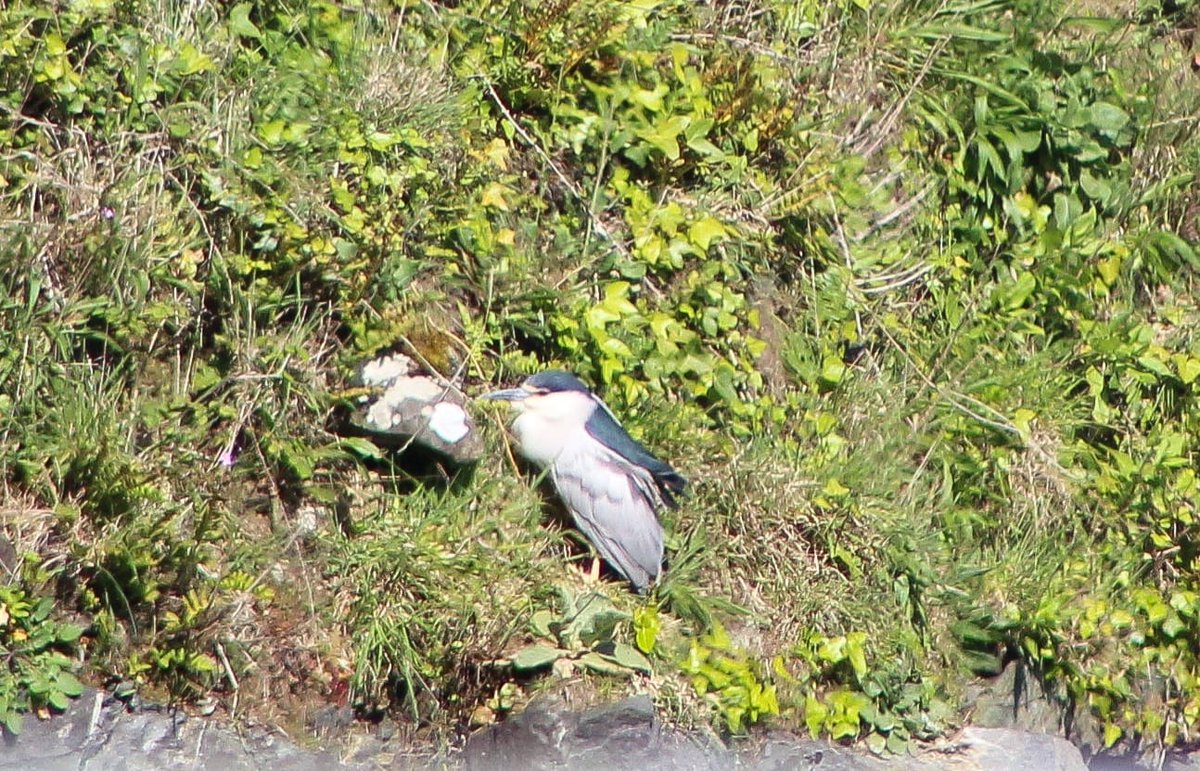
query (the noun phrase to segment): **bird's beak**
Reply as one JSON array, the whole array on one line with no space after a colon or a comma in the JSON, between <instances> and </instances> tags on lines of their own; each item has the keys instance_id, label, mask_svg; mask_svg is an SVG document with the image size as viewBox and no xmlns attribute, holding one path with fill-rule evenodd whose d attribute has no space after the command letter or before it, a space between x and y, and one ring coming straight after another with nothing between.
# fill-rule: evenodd
<instances>
[{"instance_id":1,"label":"bird's beak","mask_svg":"<svg viewBox=\"0 0 1200 771\"><path fill-rule=\"evenodd\" d=\"M515 388L491 392L478 397L481 399L511 401L519 401L531 396L529 392L521 388Z\"/></svg>"}]
</instances>

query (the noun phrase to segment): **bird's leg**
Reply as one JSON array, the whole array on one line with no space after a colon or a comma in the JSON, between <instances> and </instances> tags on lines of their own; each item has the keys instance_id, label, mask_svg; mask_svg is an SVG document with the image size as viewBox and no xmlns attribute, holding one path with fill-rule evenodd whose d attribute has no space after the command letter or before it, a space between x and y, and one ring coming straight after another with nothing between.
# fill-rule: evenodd
<instances>
[{"instance_id":1,"label":"bird's leg","mask_svg":"<svg viewBox=\"0 0 1200 771\"><path fill-rule=\"evenodd\" d=\"M599 583L600 577L600 560L599 556L593 554L591 567L589 576L592 583Z\"/></svg>"}]
</instances>

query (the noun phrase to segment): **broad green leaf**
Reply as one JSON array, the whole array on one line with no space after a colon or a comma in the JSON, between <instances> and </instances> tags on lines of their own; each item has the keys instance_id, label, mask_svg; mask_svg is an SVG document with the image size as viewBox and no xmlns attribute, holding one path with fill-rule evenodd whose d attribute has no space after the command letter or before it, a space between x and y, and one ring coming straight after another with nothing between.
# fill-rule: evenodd
<instances>
[{"instance_id":1,"label":"broad green leaf","mask_svg":"<svg viewBox=\"0 0 1200 771\"><path fill-rule=\"evenodd\" d=\"M1124 127L1129 121L1129 116L1124 110L1108 102L1100 101L1091 105L1091 124L1101 130L1107 132L1114 133Z\"/></svg>"},{"instance_id":2,"label":"broad green leaf","mask_svg":"<svg viewBox=\"0 0 1200 771\"><path fill-rule=\"evenodd\" d=\"M1089 197L1102 203L1108 201L1112 194L1112 187L1106 179L1093 175L1089 171L1085 170L1080 173L1080 185L1083 190Z\"/></svg>"},{"instance_id":3,"label":"broad green leaf","mask_svg":"<svg viewBox=\"0 0 1200 771\"><path fill-rule=\"evenodd\" d=\"M847 635L847 643L846 654L857 679L860 680L866 675L868 670L865 655L864 644L866 635L861 632L853 632Z\"/></svg>"},{"instance_id":4,"label":"broad green leaf","mask_svg":"<svg viewBox=\"0 0 1200 771\"><path fill-rule=\"evenodd\" d=\"M835 385L841 382L846 373L847 368L841 357L835 356L828 356L824 358L820 378L829 385Z\"/></svg>"},{"instance_id":5,"label":"broad green leaf","mask_svg":"<svg viewBox=\"0 0 1200 771\"><path fill-rule=\"evenodd\" d=\"M728 231L722 223L714 217L707 216L698 220L690 225L688 231L689 240L706 253L713 241L724 238L728 235Z\"/></svg>"},{"instance_id":6,"label":"broad green leaf","mask_svg":"<svg viewBox=\"0 0 1200 771\"><path fill-rule=\"evenodd\" d=\"M69 644L77 641L83 633L83 628L76 624L64 623L58 625L56 636L60 642Z\"/></svg>"},{"instance_id":7,"label":"broad green leaf","mask_svg":"<svg viewBox=\"0 0 1200 771\"><path fill-rule=\"evenodd\" d=\"M511 657L512 667L519 672L525 672L539 669L548 666L558 659L569 655L568 651L555 647L538 644L534 644L519 651Z\"/></svg>"},{"instance_id":8,"label":"broad green leaf","mask_svg":"<svg viewBox=\"0 0 1200 771\"><path fill-rule=\"evenodd\" d=\"M1013 286L1008 290L1004 305L1006 310L1013 311L1023 306L1037 287L1037 280L1031 272L1022 271Z\"/></svg>"},{"instance_id":9,"label":"broad green leaf","mask_svg":"<svg viewBox=\"0 0 1200 771\"><path fill-rule=\"evenodd\" d=\"M265 143L272 146L280 144L283 142L286 123L282 120L272 120L260 125L258 129L258 137Z\"/></svg>"},{"instance_id":10,"label":"broad green leaf","mask_svg":"<svg viewBox=\"0 0 1200 771\"><path fill-rule=\"evenodd\" d=\"M1171 613L1163 622L1161 626L1163 632L1168 638L1175 639L1186 630L1186 626L1176 613Z\"/></svg>"},{"instance_id":11,"label":"broad green leaf","mask_svg":"<svg viewBox=\"0 0 1200 771\"><path fill-rule=\"evenodd\" d=\"M1200 359L1190 356L1182 355L1173 358L1176 363L1180 378L1184 384L1192 384L1200 375Z\"/></svg>"},{"instance_id":12,"label":"broad green leaf","mask_svg":"<svg viewBox=\"0 0 1200 771\"><path fill-rule=\"evenodd\" d=\"M829 714L828 708L821 702L812 695L808 695L805 700L804 711L804 720L807 727L812 738L817 738L824 727Z\"/></svg>"},{"instance_id":13,"label":"broad green leaf","mask_svg":"<svg viewBox=\"0 0 1200 771\"><path fill-rule=\"evenodd\" d=\"M652 605L637 609L634 613L635 641L638 648L647 655L653 651L660 628L657 608Z\"/></svg>"},{"instance_id":14,"label":"broad green leaf","mask_svg":"<svg viewBox=\"0 0 1200 771\"><path fill-rule=\"evenodd\" d=\"M578 659L578 663L597 674L629 676L632 670L616 662L609 657L590 650Z\"/></svg>"},{"instance_id":15,"label":"broad green leaf","mask_svg":"<svg viewBox=\"0 0 1200 771\"><path fill-rule=\"evenodd\" d=\"M1110 287L1114 285L1119 277L1122 264L1122 259L1119 254L1111 257L1103 259L1097 262L1096 267L1101 279L1105 285Z\"/></svg>"},{"instance_id":16,"label":"broad green leaf","mask_svg":"<svg viewBox=\"0 0 1200 771\"><path fill-rule=\"evenodd\" d=\"M244 2L236 4L230 11L228 24L230 30L239 37L261 40L263 35L249 18L249 14L252 7L252 3Z\"/></svg>"},{"instance_id":17,"label":"broad green leaf","mask_svg":"<svg viewBox=\"0 0 1200 771\"><path fill-rule=\"evenodd\" d=\"M1067 230L1083 212L1083 207L1077 196L1072 192L1059 191L1055 193L1053 200L1055 225L1061 230Z\"/></svg>"},{"instance_id":18,"label":"broad green leaf","mask_svg":"<svg viewBox=\"0 0 1200 771\"><path fill-rule=\"evenodd\" d=\"M887 736L886 747L888 752L895 755L902 755L908 750L908 739L898 733L894 732Z\"/></svg>"},{"instance_id":19,"label":"broad green leaf","mask_svg":"<svg viewBox=\"0 0 1200 771\"><path fill-rule=\"evenodd\" d=\"M548 610L543 609L534 613L530 620L530 626L534 633L540 637L546 638L550 638L554 637L554 628L555 615Z\"/></svg>"},{"instance_id":20,"label":"broad green leaf","mask_svg":"<svg viewBox=\"0 0 1200 771\"><path fill-rule=\"evenodd\" d=\"M649 659L639 650L625 643L618 642L614 645L611 654L602 654L615 663L625 668L650 674L653 670Z\"/></svg>"}]
</instances>

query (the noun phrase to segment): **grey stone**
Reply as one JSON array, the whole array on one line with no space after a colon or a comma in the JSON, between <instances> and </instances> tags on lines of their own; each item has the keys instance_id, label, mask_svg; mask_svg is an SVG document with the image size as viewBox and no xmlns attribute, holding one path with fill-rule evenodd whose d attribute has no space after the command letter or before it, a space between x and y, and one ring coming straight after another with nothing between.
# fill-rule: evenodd
<instances>
[{"instance_id":1,"label":"grey stone","mask_svg":"<svg viewBox=\"0 0 1200 771\"><path fill-rule=\"evenodd\" d=\"M1056 736L1006 728L987 728L971 726L966 728L953 740L940 743L929 750L923 751L906 768L923 771L1088 771L1079 750L1064 738Z\"/></svg>"},{"instance_id":2,"label":"grey stone","mask_svg":"<svg viewBox=\"0 0 1200 771\"><path fill-rule=\"evenodd\" d=\"M734 755L723 747L698 740L664 727L658 719L649 697L638 696L610 705L577 712L560 707L551 696L535 699L522 713L471 737L461 755L451 761L467 771L547 771L551 769L594 770L651 768L666 771L705 771L732 768L736 762Z\"/></svg>"},{"instance_id":3,"label":"grey stone","mask_svg":"<svg viewBox=\"0 0 1200 771\"><path fill-rule=\"evenodd\" d=\"M475 462L482 454L483 442L476 425L466 408L464 394L451 383L426 375L416 373L416 364L406 356L396 354L381 357L364 363L360 368L356 379L359 384L377 390L374 394L360 397L355 411L350 420L352 426L379 445L399 450L406 450L413 446L430 451L458 465Z\"/></svg>"},{"instance_id":4,"label":"grey stone","mask_svg":"<svg viewBox=\"0 0 1200 771\"><path fill-rule=\"evenodd\" d=\"M0 762L0 771L148 771L186 769L193 771L249 771L265 768L285 768L297 771L321 771L332 768L368 769L378 767L374 762L351 766L342 764L336 751L325 749L306 751L287 739L265 729L234 730L211 719L191 717L160 706L131 711L122 702L97 691L89 691L71 704L65 713L46 720L26 718L21 735L4 734Z\"/></svg>"},{"instance_id":5,"label":"grey stone","mask_svg":"<svg viewBox=\"0 0 1200 771\"><path fill-rule=\"evenodd\" d=\"M744 767L758 771L880 771L889 767L887 762L858 750L852 750L826 742L799 738L789 733L773 734L764 741L758 750L743 759Z\"/></svg>"},{"instance_id":6,"label":"grey stone","mask_svg":"<svg viewBox=\"0 0 1200 771\"><path fill-rule=\"evenodd\" d=\"M534 700L523 712L473 735L462 750L432 759L419 748L401 747L394 737L388 741L358 725L346 726L346 711L332 708L320 721L341 732L336 744L306 749L278 733L262 727L235 728L212 718L195 717L154 705L131 711L123 702L91 690L63 714L48 720L27 719L21 736L5 735L0 750L0 771L150 771L154 769L204 771L287 769L294 771L393 769L400 771L459 769L463 771L645 769L668 771L713 771L728 769L778 771L1086 771L1080 751L1061 737L1009 728L966 727L958 736L916 750L912 756L876 757L858 747L845 747L780 731L768 733L731 749L703 733L684 733L661 724L649 697L634 697L609 705L575 711L565 699L547 695ZM1093 758L1092 771L1147 768L1122 757ZM1165 768L1182 771L1200 768L1196 758L1179 752L1168 759Z\"/></svg>"},{"instance_id":7,"label":"grey stone","mask_svg":"<svg viewBox=\"0 0 1200 771\"><path fill-rule=\"evenodd\" d=\"M970 724L988 728L1019 728L1037 733L1061 733L1066 723L1066 706L1045 690L1040 681L1019 662L1011 662L1002 673L989 681L983 681L968 692L967 699Z\"/></svg>"}]
</instances>

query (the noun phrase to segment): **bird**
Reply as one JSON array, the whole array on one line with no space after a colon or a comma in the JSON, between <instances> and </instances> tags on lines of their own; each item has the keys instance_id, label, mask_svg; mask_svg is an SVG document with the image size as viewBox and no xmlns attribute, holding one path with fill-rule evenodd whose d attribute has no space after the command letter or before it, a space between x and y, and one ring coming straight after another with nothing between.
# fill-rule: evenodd
<instances>
[{"instance_id":1,"label":"bird","mask_svg":"<svg viewBox=\"0 0 1200 771\"><path fill-rule=\"evenodd\" d=\"M676 497L684 493L687 481L671 465L659 459L629 435L605 403L572 373L549 369L526 378L519 387L487 393L480 398L510 402L519 413L511 425L521 456L547 471L554 488L580 530L602 557L632 585L637 594L644 594L661 576L664 551L664 532L657 515L665 508L677 508Z\"/></svg>"}]
</instances>

